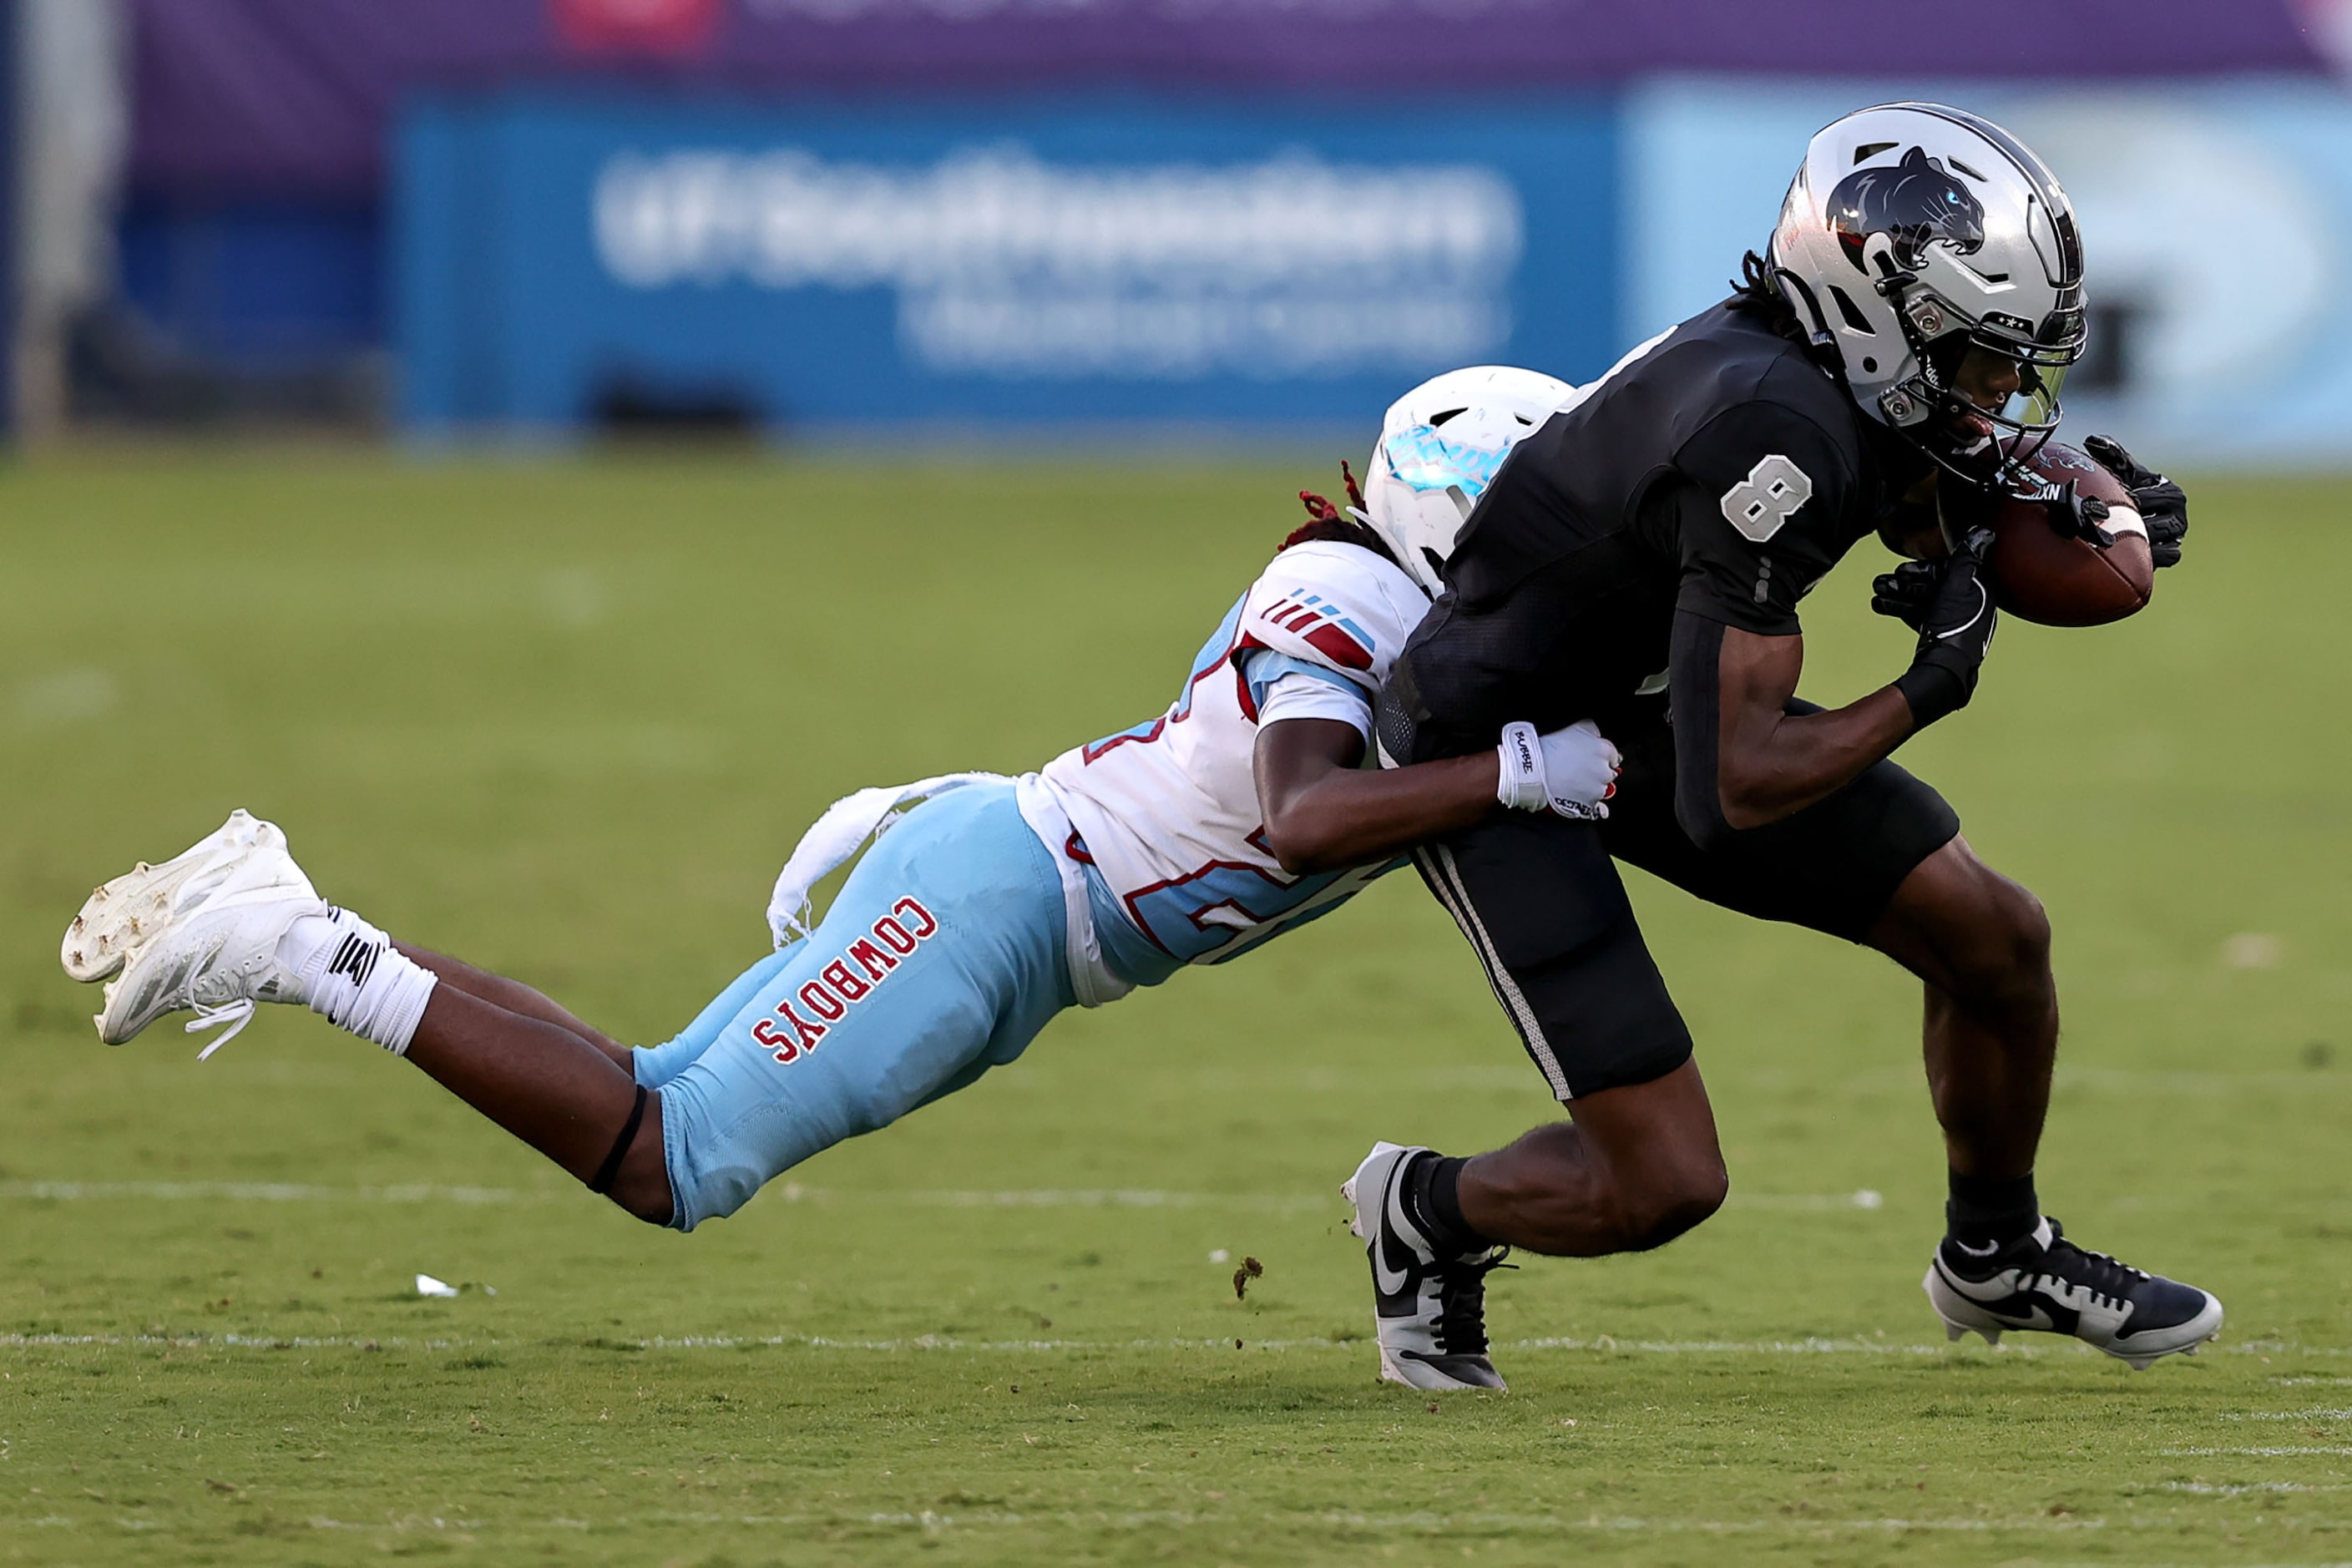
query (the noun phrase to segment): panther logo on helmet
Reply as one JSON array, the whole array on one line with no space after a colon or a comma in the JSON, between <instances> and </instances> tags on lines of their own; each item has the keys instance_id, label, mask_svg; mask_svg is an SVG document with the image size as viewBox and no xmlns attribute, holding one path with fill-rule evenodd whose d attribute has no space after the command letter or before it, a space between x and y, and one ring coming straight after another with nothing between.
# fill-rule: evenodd
<instances>
[{"instance_id":1,"label":"panther logo on helmet","mask_svg":"<svg viewBox=\"0 0 2352 1568\"><path fill-rule=\"evenodd\" d=\"M1976 196L1922 147L1913 146L1893 168L1881 166L1858 170L1841 180L1831 195L1826 216L1843 251L1857 272L1866 272L1864 248L1872 235L1887 234L1897 258L1906 268L1917 268L1930 241L1944 240L1963 255L1975 253L1985 244L1984 208Z\"/></svg>"}]
</instances>

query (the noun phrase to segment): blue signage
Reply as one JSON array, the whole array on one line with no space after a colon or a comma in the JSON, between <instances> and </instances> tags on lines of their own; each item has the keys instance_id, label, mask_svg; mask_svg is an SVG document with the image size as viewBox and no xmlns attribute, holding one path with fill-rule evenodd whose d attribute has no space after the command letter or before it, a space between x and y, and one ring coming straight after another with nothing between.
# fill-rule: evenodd
<instances>
[{"instance_id":1,"label":"blue signage","mask_svg":"<svg viewBox=\"0 0 2352 1568\"><path fill-rule=\"evenodd\" d=\"M1366 104L1154 99L761 105L594 100L520 93L413 105L395 143L394 268L403 417L414 430L576 426L616 398L717 400L785 428L1166 422L1232 427L1374 422L1398 392L1428 374L1470 363L1515 363L1578 381L1604 370L1620 346L1615 117L1606 101L1559 96Z\"/></svg>"}]
</instances>

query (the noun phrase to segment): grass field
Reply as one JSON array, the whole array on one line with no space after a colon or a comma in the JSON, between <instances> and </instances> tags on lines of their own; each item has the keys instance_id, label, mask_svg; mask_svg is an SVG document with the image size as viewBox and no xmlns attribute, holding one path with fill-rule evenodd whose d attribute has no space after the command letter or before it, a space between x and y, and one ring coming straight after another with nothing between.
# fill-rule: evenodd
<instances>
[{"instance_id":1,"label":"grass field","mask_svg":"<svg viewBox=\"0 0 2352 1568\"><path fill-rule=\"evenodd\" d=\"M2190 559L2140 621L2095 633L2005 628L1976 707L1906 752L1956 801L1979 847L2049 902L2070 1015L2042 1191L2081 1239L2214 1288L2231 1310L2222 1344L2142 1374L2068 1344L1947 1348L1916 1286L1940 1224L1942 1166L1917 1068L1916 990L1874 956L1636 887L1654 945L1697 1035L1734 1172L1727 1210L1662 1253L1496 1275L1491 1319L1511 1394L1433 1401L1375 1383L1367 1285L1334 1188L1378 1135L1470 1151L1514 1135L1550 1109L1457 935L1410 878L1245 961L1053 1026L1023 1061L953 1100L809 1164L737 1216L685 1238L625 1219L399 1064L298 1011L270 1010L210 1064L170 1025L108 1051L55 961L57 933L93 879L190 842L239 803L282 822L323 891L399 933L530 979L624 1038L663 1038L762 947L766 886L803 824L845 790L961 766L1016 770L1157 710L1323 464L999 467L674 458L470 465L283 452L73 456L0 474L0 1563L323 1563L406 1553L490 1562L2028 1562L2305 1563L2352 1559L2352 936L2341 487L2204 483ZM1809 695L1843 701L1900 668L1905 635L1865 614L1866 550L1813 596ZM416 1272L496 1288L420 1300Z\"/></svg>"}]
</instances>

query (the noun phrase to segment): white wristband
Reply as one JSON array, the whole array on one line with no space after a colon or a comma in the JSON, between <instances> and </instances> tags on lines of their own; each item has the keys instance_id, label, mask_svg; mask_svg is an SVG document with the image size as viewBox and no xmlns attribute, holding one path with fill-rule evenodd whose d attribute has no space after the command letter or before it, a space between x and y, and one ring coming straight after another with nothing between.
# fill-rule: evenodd
<instances>
[{"instance_id":1,"label":"white wristband","mask_svg":"<svg viewBox=\"0 0 2352 1568\"><path fill-rule=\"evenodd\" d=\"M1549 809L1549 798L1543 771L1540 737L1533 724L1522 721L1506 724L1497 751L1500 767L1496 795L1501 805L1513 809L1535 811Z\"/></svg>"},{"instance_id":2,"label":"white wristband","mask_svg":"<svg viewBox=\"0 0 2352 1568\"><path fill-rule=\"evenodd\" d=\"M2138 511L2129 507L2116 505L2112 506L2108 515L2099 524L2112 535L2137 534L2144 540L2147 539L2147 530L2144 520Z\"/></svg>"}]
</instances>

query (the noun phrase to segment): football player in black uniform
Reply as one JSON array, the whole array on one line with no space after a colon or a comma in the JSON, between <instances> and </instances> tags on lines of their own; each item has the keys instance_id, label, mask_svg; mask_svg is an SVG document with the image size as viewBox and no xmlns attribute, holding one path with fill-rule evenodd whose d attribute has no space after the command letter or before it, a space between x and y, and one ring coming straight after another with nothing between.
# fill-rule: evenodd
<instances>
[{"instance_id":1,"label":"football player in black uniform","mask_svg":"<svg viewBox=\"0 0 2352 1568\"><path fill-rule=\"evenodd\" d=\"M1517 446L1468 515L1443 572L1448 589L1401 655L1380 707L1381 751L1398 764L1493 748L1503 722L1596 720L1627 757L1612 816L1599 826L1513 813L1421 851L1423 875L1469 938L1532 1058L1574 1117L1467 1160L1382 1142L1345 1187L1372 1259L1384 1375L1423 1388L1500 1387L1483 1331L1483 1278L1507 1248L1582 1257L1657 1247L1710 1215L1728 1183L1689 1036L1645 947L1612 858L1626 860L1718 905L1875 946L1925 982L1927 1070L1951 1171L1948 1226L1925 1284L1950 1334L2054 1328L2139 1365L2212 1338L2222 1310L2211 1295L2080 1248L2042 1213L2032 1177L2059 1026L2045 914L2032 894L1977 859L1943 798L1887 758L1905 740L1969 702L1996 622L1977 568L1990 533L1947 538L1938 497L2026 481L2019 463L2058 421L2057 385L2084 343L2082 253L2069 201L2042 163L2006 132L1962 110L1899 103L1848 115L1813 139L1769 247L1733 297L1642 347ZM1878 579L1875 606L1919 631L1912 664L1885 688L1833 711L1800 701L1800 601L1853 545L1872 532L1914 563ZM2096 437L2091 450L2131 488L2158 563L2177 562L2187 515L2179 489ZM2054 528L2096 542L2135 521L2065 492L2045 494Z\"/></svg>"}]
</instances>

